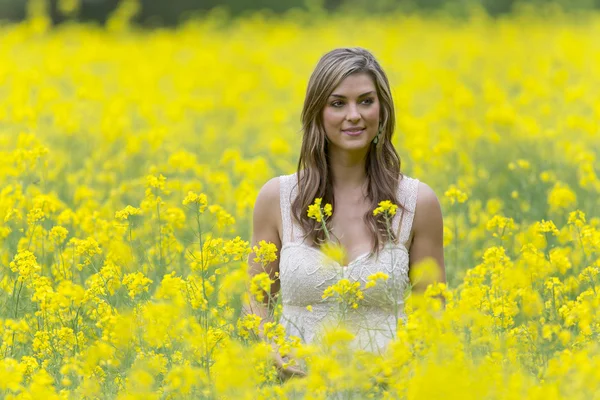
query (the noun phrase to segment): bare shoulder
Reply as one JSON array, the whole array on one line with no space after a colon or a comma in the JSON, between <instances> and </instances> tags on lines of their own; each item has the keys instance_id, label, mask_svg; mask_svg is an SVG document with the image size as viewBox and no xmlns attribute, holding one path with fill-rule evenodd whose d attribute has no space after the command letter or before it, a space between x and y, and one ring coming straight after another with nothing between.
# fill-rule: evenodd
<instances>
[{"instance_id":1,"label":"bare shoulder","mask_svg":"<svg viewBox=\"0 0 600 400\"><path fill-rule=\"evenodd\" d=\"M425 182L419 181L418 186L417 204L417 208L421 207L426 209L429 207L433 207L440 204L437 196L434 190L427 184Z\"/></svg>"},{"instance_id":2,"label":"bare shoulder","mask_svg":"<svg viewBox=\"0 0 600 400\"><path fill-rule=\"evenodd\" d=\"M280 237L281 228L280 191L280 181L279 177L272 178L263 185L260 190L255 201L253 219L254 217L254 232L261 232L268 235L275 233Z\"/></svg>"},{"instance_id":3,"label":"bare shoulder","mask_svg":"<svg viewBox=\"0 0 600 400\"><path fill-rule=\"evenodd\" d=\"M442 218L442 215L440 202L434 190L426 183L419 181L418 188L418 192L414 220L413 224L415 230L420 230L423 228L431 227L431 225L439 225Z\"/></svg>"},{"instance_id":4,"label":"bare shoulder","mask_svg":"<svg viewBox=\"0 0 600 400\"><path fill-rule=\"evenodd\" d=\"M261 201L261 204L265 202L271 205L275 202L279 205L280 188L280 177L278 176L272 178L263 185L259 191L257 198L257 201Z\"/></svg>"}]
</instances>

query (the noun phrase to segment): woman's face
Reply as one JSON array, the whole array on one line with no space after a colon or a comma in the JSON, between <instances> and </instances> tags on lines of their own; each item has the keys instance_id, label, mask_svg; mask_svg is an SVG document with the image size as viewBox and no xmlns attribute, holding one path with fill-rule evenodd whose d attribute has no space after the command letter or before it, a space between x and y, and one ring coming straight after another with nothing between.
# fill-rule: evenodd
<instances>
[{"instance_id":1,"label":"woman's face","mask_svg":"<svg viewBox=\"0 0 600 400\"><path fill-rule=\"evenodd\" d=\"M323 121L330 148L337 148L347 150L355 150L367 148L377 134L379 127L380 105L372 77L366 73L355 73L345 78L332 92L323 110Z\"/></svg>"}]
</instances>

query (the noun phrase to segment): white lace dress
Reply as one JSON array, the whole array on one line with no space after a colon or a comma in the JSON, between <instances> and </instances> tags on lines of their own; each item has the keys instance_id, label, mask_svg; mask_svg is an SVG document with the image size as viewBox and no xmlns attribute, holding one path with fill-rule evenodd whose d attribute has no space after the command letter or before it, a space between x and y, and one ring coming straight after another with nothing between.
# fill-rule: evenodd
<instances>
[{"instance_id":1,"label":"white lace dress","mask_svg":"<svg viewBox=\"0 0 600 400\"><path fill-rule=\"evenodd\" d=\"M340 306L334 298L322 299L324 290L344 277L351 282L360 282L365 299L359 300L357 310L347 307L342 321L345 328L350 330L355 336L352 347L378 353L383 351L389 341L395 337L398 324L406 322L406 315L404 311L404 301L408 291L409 245L412 238L410 234L418 192L418 180L406 176L401 180L398 190L398 198L408 211L403 214L399 208L392 221L392 227L399 237L399 245L387 244L380 252L379 259L367 253L361 255L345 266L326 260L322 252L318 249L302 242L301 228L295 223L291 215L291 204L297 194L296 174L280 176L280 197L283 234L279 265L280 275L280 293L283 307L280 322L286 329L286 335L299 337L305 344L319 340L325 328L336 326L340 321ZM389 276L387 281L378 280L376 286L365 289L368 276L381 271ZM312 305L312 311L306 308Z\"/></svg>"}]
</instances>

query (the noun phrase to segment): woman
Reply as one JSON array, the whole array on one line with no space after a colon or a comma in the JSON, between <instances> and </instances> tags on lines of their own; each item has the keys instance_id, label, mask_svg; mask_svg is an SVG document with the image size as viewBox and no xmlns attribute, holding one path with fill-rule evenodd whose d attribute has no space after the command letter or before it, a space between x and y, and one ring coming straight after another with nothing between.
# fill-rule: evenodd
<instances>
[{"instance_id":1,"label":"woman","mask_svg":"<svg viewBox=\"0 0 600 400\"><path fill-rule=\"evenodd\" d=\"M275 282L271 288L271 301L279 294L283 300L281 322L288 333L309 342L316 339L321 324L330 313L332 302L322 300L323 291L342 277L364 284L373 273L383 272L397 285L393 287L397 298L391 302L389 287L383 284L364 290L365 297L355 312L350 313L349 324L356 327L359 346L381 350L393 336L399 319L405 319L402 293L410 284L408 275L409 267L428 257L435 259L440 270L440 281L446 282L443 252L443 222L439 201L430 187L424 183L401 174L399 157L392 144L395 121L394 106L387 77L371 53L361 48L339 48L329 52L320 59L310 79L302 112L303 134L301 153L296 173L271 179L260 190L254 207L253 246L264 240L275 244L279 252L278 259L265 266L252 262L254 254L249 257L250 275L266 271ZM333 214L325 221L332 238L346 250L347 262L326 266L319 247L325 240L326 234L317 220L309 218L307 210L317 197L333 206ZM373 211L383 200L390 200L399 207L386 228L383 212L374 216ZM298 367L283 367L283 358L276 352L276 363L282 377L305 374ZM268 320L271 302L260 304L253 300L250 311ZM412 291L423 291L428 282L419 282L412 287Z\"/></svg>"}]
</instances>

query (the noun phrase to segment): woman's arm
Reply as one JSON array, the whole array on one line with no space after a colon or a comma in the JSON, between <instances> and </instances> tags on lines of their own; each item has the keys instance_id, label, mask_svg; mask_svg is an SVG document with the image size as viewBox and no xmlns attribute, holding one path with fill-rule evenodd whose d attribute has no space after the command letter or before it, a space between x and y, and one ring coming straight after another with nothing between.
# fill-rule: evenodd
<instances>
[{"instance_id":1,"label":"woman's arm","mask_svg":"<svg viewBox=\"0 0 600 400\"><path fill-rule=\"evenodd\" d=\"M279 274L279 255L281 247L280 231L281 227L280 195L279 178L277 177L268 181L260 190L254 205L253 220L253 231L251 245L253 247L263 240L274 244L277 248L277 259L265 265L253 261L256 256L254 252L249 255L248 262L250 278L265 271L274 282L271 286L270 293L263 293L264 302L258 301L252 293L248 293L249 303L243 305L243 314L254 314L262 317L259 329L259 335L264 341L264 332L263 327L266 322L273 322L273 312L276 298L279 294L280 287ZM292 366L283 367L284 361L273 343L275 364L279 371L281 378L286 379L295 375L304 376L304 372Z\"/></svg>"},{"instance_id":2,"label":"woman's arm","mask_svg":"<svg viewBox=\"0 0 600 400\"><path fill-rule=\"evenodd\" d=\"M435 193L427 184L420 182L419 184L416 208L413 223L413 239L409 249L410 263L411 267L417 264L427 258L433 258L438 266L437 280L423 280L415 283L412 291L423 293L429 283L438 282L446 282L443 242L443 220L440 203Z\"/></svg>"},{"instance_id":3,"label":"woman's arm","mask_svg":"<svg viewBox=\"0 0 600 400\"><path fill-rule=\"evenodd\" d=\"M275 283L271 285L271 293L264 293L264 302L260 303L250 294L250 304L245 305L244 311L255 314L263 318L264 323L272 314L273 301L278 294L280 288L278 275L279 271L279 251L281 247L281 242L279 234L278 221L280 212L279 189L279 178L273 178L264 185L259 192L254 206L253 215L253 231L251 245L252 247L257 246L261 240L274 244L277 248L277 259L264 266L262 264L253 261L256 255L253 251L249 256L248 261L250 279L259 273L266 272Z\"/></svg>"}]
</instances>

